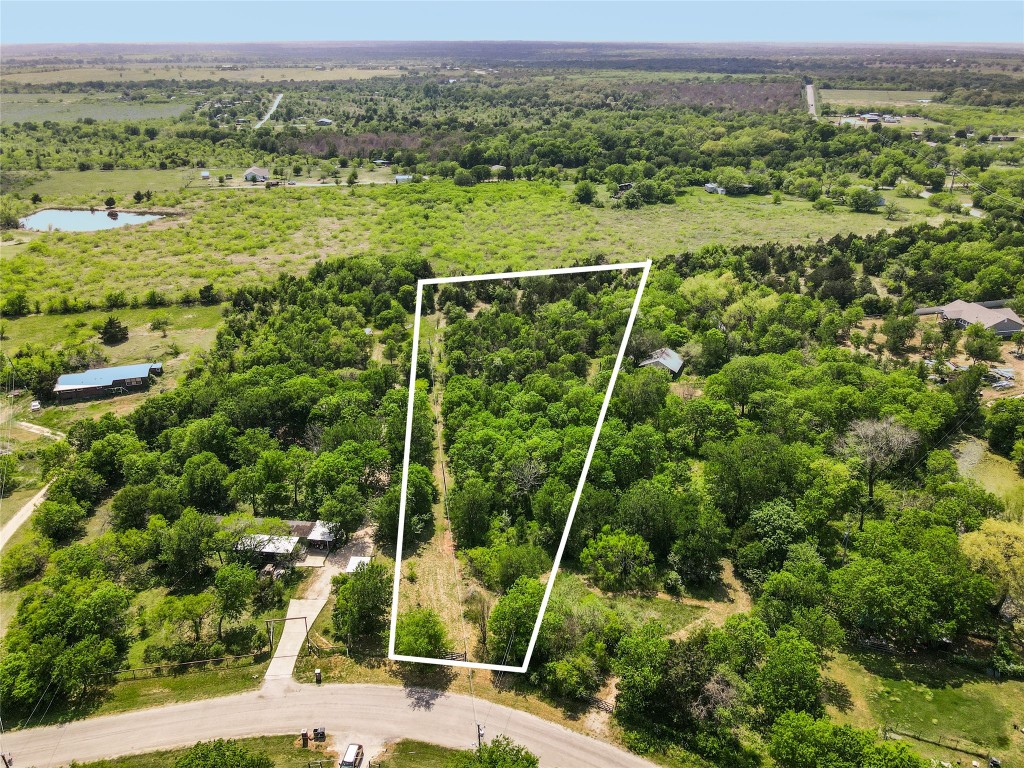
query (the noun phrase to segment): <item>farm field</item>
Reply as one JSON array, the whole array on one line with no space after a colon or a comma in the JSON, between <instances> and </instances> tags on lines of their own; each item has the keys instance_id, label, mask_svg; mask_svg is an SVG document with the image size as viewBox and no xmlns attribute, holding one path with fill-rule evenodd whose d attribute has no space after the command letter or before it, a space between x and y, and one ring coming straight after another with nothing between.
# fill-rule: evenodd
<instances>
[{"instance_id":1,"label":"farm field","mask_svg":"<svg viewBox=\"0 0 1024 768\"><path fill-rule=\"evenodd\" d=\"M73 121L84 118L99 120L143 120L176 117L192 106L191 100L181 98L158 102L121 101L116 94L71 93L4 93L0 98L0 122L5 123L32 121Z\"/></svg>"},{"instance_id":2,"label":"farm field","mask_svg":"<svg viewBox=\"0 0 1024 768\"><path fill-rule=\"evenodd\" d=\"M878 89L830 89L816 88L816 93L822 104L862 106L877 105L887 105L898 106L919 105L919 99L934 99L937 94L931 91L886 90Z\"/></svg>"},{"instance_id":3,"label":"farm field","mask_svg":"<svg viewBox=\"0 0 1024 768\"><path fill-rule=\"evenodd\" d=\"M639 210L580 207L559 187L521 182L486 184L466 190L439 181L419 185L306 188L188 191L154 197L154 202L182 208L187 215L135 228L94 233L46 233L28 236L33 242L5 246L0 277L11 290L24 290L44 303L63 295L99 301L110 290L124 290L132 297L154 288L170 296L211 282L223 290L248 282L272 280L278 273L300 274L319 258L375 252L428 256L440 274L468 273L482 268L511 269L564 265L598 255L619 261L661 257L715 243L730 245L749 242L811 243L843 232L867 233L946 217L919 200L899 201L909 212L896 221L839 208L830 214L814 211L808 201L793 198L774 205L768 197L711 196L698 189L678 198L673 205L647 206Z\"/></svg>"},{"instance_id":4,"label":"farm field","mask_svg":"<svg viewBox=\"0 0 1024 768\"><path fill-rule=\"evenodd\" d=\"M398 77L405 73L396 67L345 67L317 70L313 67L259 67L223 70L219 67L158 65L137 64L117 67L79 67L63 69L13 70L4 73L4 77L8 82L30 85L42 85L58 83L81 83L93 81L124 82L140 82L156 80L199 81L220 80L251 82L297 80L313 81L356 80L377 77Z\"/></svg>"}]
</instances>

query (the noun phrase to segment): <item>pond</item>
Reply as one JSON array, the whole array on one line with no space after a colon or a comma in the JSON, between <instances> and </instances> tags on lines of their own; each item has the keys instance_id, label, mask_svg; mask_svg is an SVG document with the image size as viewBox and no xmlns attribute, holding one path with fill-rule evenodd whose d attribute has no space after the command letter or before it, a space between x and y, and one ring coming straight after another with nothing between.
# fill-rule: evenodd
<instances>
[{"instance_id":1,"label":"pond","mask_svg":"<svg viewBox=\"0 0 1024 768\"><path fill-rule=\"evenodd\" d=\"M92 211L86 210L43 209L20 220L25 228L37 231L46 231L53 230L87 232L111 229L153 221L163 217L159 215L131 213L101 210Z\"/></svg>"}]
</instances>

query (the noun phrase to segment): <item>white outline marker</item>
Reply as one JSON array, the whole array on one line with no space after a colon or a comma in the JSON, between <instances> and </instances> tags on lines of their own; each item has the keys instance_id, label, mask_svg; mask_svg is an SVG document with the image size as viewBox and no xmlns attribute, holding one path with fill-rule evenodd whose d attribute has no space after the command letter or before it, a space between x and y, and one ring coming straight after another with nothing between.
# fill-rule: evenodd
<instances>
[{"instance_id":1,"label":"white outline marker","mask_svg":"<svg viewBox=\"0 0 1024 768\"><path fill-rule=\"evenodd\" d=\"M540 628L580 499L626 349L639 308L642 295L652 263L650 260L643 262L600 265L427 279L418 281L411 356L411 363L399 516L388 654L390 660L422 663L435 665L522 673L527 670L539 634ZM586 457L546 587L537 618L522 666L429 658L396 654L395 650L407 490L411 450L412 426L423 290L423 285L432 285L607 271L622 271L642 268L642 274Z\"/></svg>"}]
</instances>

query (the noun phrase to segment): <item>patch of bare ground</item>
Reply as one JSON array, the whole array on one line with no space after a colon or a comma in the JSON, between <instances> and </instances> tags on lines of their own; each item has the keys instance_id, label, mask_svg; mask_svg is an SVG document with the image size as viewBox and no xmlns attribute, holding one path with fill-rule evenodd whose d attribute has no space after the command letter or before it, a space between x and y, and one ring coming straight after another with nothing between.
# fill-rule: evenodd
<instances>
[{"instance_id":1,"label":"patch of bare ground","mask_svg":"<svg viewBox=\"0 0 1024 768\"><path fill-rule=\"evenodd\" d=\"M717 627L721 627L730 616L750 611L752 607L752 598L736 575L733 565L730 560L723 560L721 580L714 600L700 600L688 597L679 598L682 603L706 609L706 613L698 620L684 627L671 636L675 639L684 639L694 632L697 628L707 624Z\"/></svg>"}]
</instances>

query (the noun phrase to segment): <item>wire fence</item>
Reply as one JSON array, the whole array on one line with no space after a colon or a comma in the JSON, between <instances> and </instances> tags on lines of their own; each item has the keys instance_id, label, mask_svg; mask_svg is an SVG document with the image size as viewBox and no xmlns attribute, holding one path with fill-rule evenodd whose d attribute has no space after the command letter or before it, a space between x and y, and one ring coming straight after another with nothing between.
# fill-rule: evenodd
<instances>
[{"instance_id":1,"label":"wire fence","mask_svg":"<svg viewBox=\"0 0 1024 768\"><path fill-rule=\"evenodd\" d=\"M129 674L131 679L142 679L190 671L194 668L208 666L220 668L229 667L245 667L260 663L266 655L265 651L247 654L222 657L141 667L127 668L93 674L90 678L115 682L126 679Z\"/></svg>"}]
</instances>

